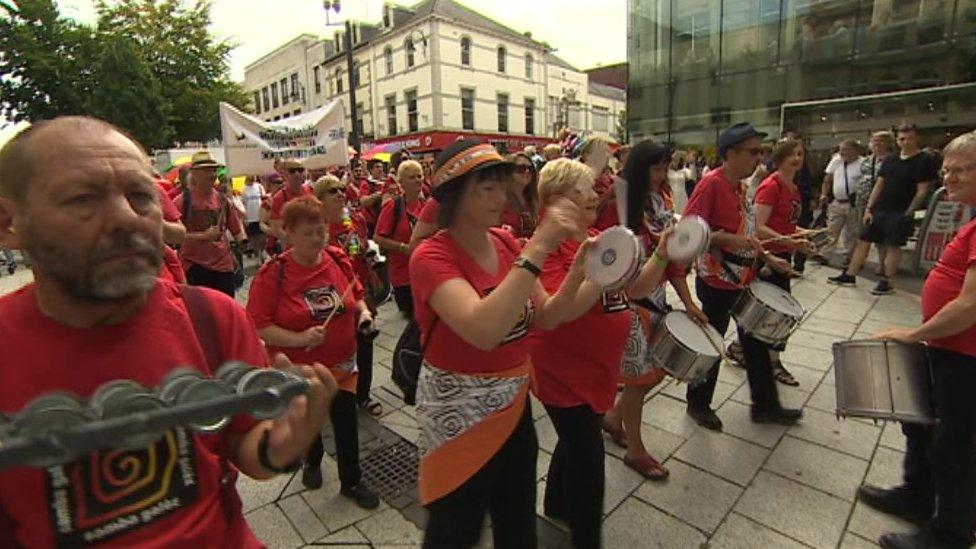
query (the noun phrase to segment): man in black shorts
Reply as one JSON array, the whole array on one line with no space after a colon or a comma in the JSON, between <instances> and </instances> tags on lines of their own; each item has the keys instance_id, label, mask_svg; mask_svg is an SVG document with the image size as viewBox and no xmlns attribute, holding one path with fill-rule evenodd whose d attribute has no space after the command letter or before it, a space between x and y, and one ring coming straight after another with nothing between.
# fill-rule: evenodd
<instances>
[{"instance_id":1,"label":"man in black shorts","mask_svg":"<svg viewBox=\"0 0 976 549\"><path fill-rule=\"evenodd\" d=\"M892 292L891 279L897 272L901 257L901 247L905 245L913 229L913 213L921 206L930 188L937 180L937 167L934 158L919 149L917 139L917 128L913 125L904 125L896 129L897 143L900 149L900 155L889 155L882 164L877 182L872 191L863 220L865 227L855 247L850 264L844 272L837 276L828 278L828 282L843 285L854 285L858 273L866 259L872 243L883 245L886 250L884 261L884 275L871 293L875 295L884 295Z\"/></svg>"}]
</instances>

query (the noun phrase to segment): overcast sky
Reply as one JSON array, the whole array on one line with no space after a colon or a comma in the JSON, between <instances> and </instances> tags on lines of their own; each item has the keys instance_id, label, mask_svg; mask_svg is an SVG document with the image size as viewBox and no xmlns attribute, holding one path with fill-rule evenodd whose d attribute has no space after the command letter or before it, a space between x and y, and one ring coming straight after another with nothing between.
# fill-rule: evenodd
<instances>
[{"instance_id":1,"label":"overcast sky","mask_svg":"<svg viewBox=\"0 0 976 549\"><path fill-rule=\"evenodd\" d=\"M581 69L626 61L626 0L454 0L520 32L531 31L535 39L548 42L559 56ZM242 81L245 66L297 35L306 32L321 36L325 32L326 16L320 0L213 0L213 32L238 44L231 57L232 78ZM380 22L383 0L342 0L342 15L369 22ZM89 0L58 0L65 14L87 22L94 20L93 2ZM418 0L399 0L402 5L415 5Z\"/></svg>"}]
</instances>

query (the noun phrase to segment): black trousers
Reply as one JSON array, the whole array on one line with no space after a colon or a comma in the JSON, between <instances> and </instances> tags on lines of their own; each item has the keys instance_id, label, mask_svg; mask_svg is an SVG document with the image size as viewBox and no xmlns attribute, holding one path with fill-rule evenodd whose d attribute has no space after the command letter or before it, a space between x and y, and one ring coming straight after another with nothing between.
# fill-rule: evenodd
<instances>
[{"instance_id":1,"label":"black trousers","mask_svg":"<svg viewBox=\"0 0 976 549\"><path fill-rule=\"evenodd\" d=\"M769 345L754 338L739 327L738 334L745 359L753 409L757 411L769 411L778 409L780 405L769 352ZM739 297L741 291L720 289L710 286L700 278L696 278L696 293L702 305L703 312L708 316L710 324L723 336L727 330L731 319L730 309ZM686 393L689 409L702 410L710 408L718 376L720 359L715 362L706 378L696 385L689 385Z\"/></svg>"},{"instance_id":2,"label":"black trousers","mask_svg":"<svg viewBox=\"0 0 976 549\"><path fill-rule=\"evenodd\" d=\"M903 462L903 477L904 487L911 491L914 497L919 500L934 503L935 491L932 469L931 450L934 431L934 426L912 423L901 423L901 429L906 438L906 451Z\"/></svg>"},{"instance_id":3,"label":"black trousers","mask_svg":"<svg viewBox=\"0 0 976 549\"><path fill-rule=\"evenodd\" d=\"M189 285L207 287L224 293L233 298L235 296L234 277L234 272L224 272L211 270L203 267L197 264L192 264L186 273L187 281Z\"/></svg>"},{"instance_id":4,"label":"black trousers","mask_svg":"<svg viewBox=\"0 0 976 549\"><path fill-rule=\"evenodd\" d=\"M601 533L605 478L604 462L605 458L603 438L601 430L601 416L586 405L564 408L545 406L558 435L558 439L548 471L544 503L544 508L547 515L565 520L569 526L574 547L578 549L597 548L601 546Z\"/></svg>"},{"instance_id":5,"label":"black trousers","mask_svg":"<svg viewBox=\"0 0 976 549\"><path fill-rule=\"evenodd\" d=\"M805 198L801 200L801 211L798 219L797 226L803 228L811 228L813 221L813 211L810 206L810 200ZM801 252L795 251L793 254L793 265L795 270L800 271L804 270L807 256Z\"/></svg>"},{"instance_id":6,"label":"black trousers","mask_svg":"<svg viewBox=\"0 0 976 549\"><path fill-rule=\"evenodd\" d=\"M356 396L349 392L340 390L336 395L331 406L330 415L336 446L336 458L340 482L343 487L353 487L359 484L361 474L359 460L359 452ZM313 444L306 456L306 464L320 464L324 455L324 445L320 436Z\"/></svg>"},{"instance_id":7,"label":"black trousers","mask_svg":"<svg viewBox=\"0 0 976 549\"><path fill-rule=\"evenodd\" d=\"M403 286L394 286L393 289L394 299L399 311L404 314L408 318L413 318L413 300L411 286L407 285Z\"/></svg>"},{"instance_id":8,"label":"black trousers","mask_svg":"<svg viewBox=\"0 0 976 549\"><path fill-rule=\"evenodd\" d=\"M513 433L501 448L476 474L454 491L427 506L429 513L423 547L430 549L459 549L472 547L479 541L486 512L490 513L492 523L493 547L500 549L537 548L536 523L536 464L538 444L532 420L531 405L527 403L525 411Z\"/></svg>"},{"instance_id":9,"label":"black trousers","mask_svg":"<svg viewBox=\"0 0 976 549\"><path fill-rule=\"evenodd\" d=\"M364 336L357 332L357 350L356 359L358 374L356 395L358 404L366 401L370 398L370 394L373 374L373 357L374 347L373 340Z\"/></svg>"}]
</instances>

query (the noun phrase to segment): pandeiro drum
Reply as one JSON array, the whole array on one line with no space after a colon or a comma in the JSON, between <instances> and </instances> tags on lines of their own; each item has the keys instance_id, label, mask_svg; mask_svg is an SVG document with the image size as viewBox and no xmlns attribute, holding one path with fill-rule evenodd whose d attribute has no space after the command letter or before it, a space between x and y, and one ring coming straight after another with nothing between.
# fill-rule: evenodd
<instances>
[{"instance_id":1,"label":"pandeiro drum","mask_svg":"<svg viewBox=\"0 0 976 549\"><path fill-rule=\"evenodd\" d=\"M643 260L643 254L640 242L630 230L621 226L615 226L607 229L597 236L595 244L588 252L584 268L586 277L601 287L608 290L618 290L623 288L632 281L636 275Z\"/></svg>"}]
</instances>

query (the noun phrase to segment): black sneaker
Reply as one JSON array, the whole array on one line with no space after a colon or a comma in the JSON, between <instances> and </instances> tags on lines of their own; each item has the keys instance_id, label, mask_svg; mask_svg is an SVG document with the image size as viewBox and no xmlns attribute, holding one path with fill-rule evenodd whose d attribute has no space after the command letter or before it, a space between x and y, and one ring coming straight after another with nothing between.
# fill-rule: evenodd
<instances>
[{"instance_id":1,"label":"black sneaker","mask_svg":"<svg viewBox=\"0 0 976 549\"><path fill-rule=\"evenodd\" d=\"M379 496L361 484L351 487L342 487L340 491L341 495L350 499L354 500L359 507L369 510L376 509L379 505Z\"/></svg>"},{"instance_id":2,"label":"black sneaker","mask_svg":"<svg viewBox=\"0 0 976 549\"><path fill-rule=\"evenodd\" d=\"M323 481L320 464L311 465L307 464L303 466L302 479L302 483L305 488L311 490L317 490L323 487Z\"/></svg>"},{"instance_id":3,"label":"black sneaker","mask_svg":"<svg viewBox=\"0 0 976 549\"><path fill-rule=\"evenodd\" d=\"M931 520L934 508L934 497L926 497L904 486L887 489L869 484L864 484L857 489L857 499L866 505L881 512L918 524L924 524Z\"/></svg>"},{"instance_id":4,"label":"black sneaker","mask_svg":"<svg viewBox=\"0 0 976 549\"><path fill-rule=\"evenodd\" d=\"M827 280L828 283L839 285L856 285L856 277L848 274L845 272L840 273L842 274L832 277L828 277Z\"/></svg>"},{"instance_id":5,"label":"black sneaker","mask_svg":"<svg viewBox=\"0 0 976 549\"><path fill-rule=\"evenodd\" d=\"M871 291L871 294L879 296L883 295L887 295L893 293L893 288L888 280L882 279L877 284Z\"/></svg>"},{"instance_id":6,"label":"black sneaker","mask_svg":"<svg viewBox=\"0 0 976 549\"><path fill-rule=\"evenodd\" d=\"M801 409L784 408L780 407L772 410L758 410L754 408L751 411L752 422L764 424L795 425L802 417L803 414Z\"/></svg>"},{"instance_id":7,"label":"black sneaker","mask_svg":"<svg viewBox=\"0 0 976 549\"><path fill-rule=\"evenodd\" d=\"M697 409L689 407L687 410L687 414L693 418L699 425L707 429L715 431L721 431L723 427L722 421L711 408Z\"/></svg>"},{"instance_id":8,"label":"black sneaker","mask_svg":"<svg viewBox=\"0 0 976 549\"><path fill-rule=\"evenodd\" d=\"M950 541L939 535L930 528L927 527L912 533L890 533L882 534L879 539L879 545L884 549L967 549L971 544L961 541Z\"/></svg>"}]
</instances>

